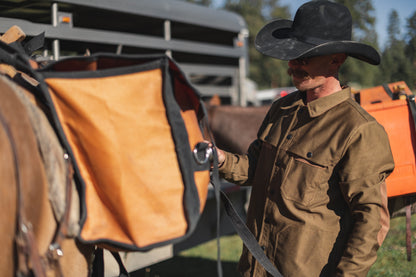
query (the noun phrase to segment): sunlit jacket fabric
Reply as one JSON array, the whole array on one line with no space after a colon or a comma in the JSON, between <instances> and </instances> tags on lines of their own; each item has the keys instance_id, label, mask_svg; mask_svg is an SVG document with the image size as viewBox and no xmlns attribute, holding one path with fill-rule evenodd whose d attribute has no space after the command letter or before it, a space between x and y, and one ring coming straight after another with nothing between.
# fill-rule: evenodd
<instances>
[{"instance_id":1,"label":"sunlit jacket fabric","mask_svg":"<svg viewBox=\"0 0 416 277\"><path fill-rule=\"evenodd\" d=\"M352 99L350 89L346 89L313 101L306 105L303 100L305 96L303 92L295 92L274 102L259 130L257 139L250 146L246 155L236 155L226 152L226 159L220 170L221 175L227 180L240 185L253 185L247 217L247 224L268 256L285 277L342 276L365 276L376 259L376 252L384 239L389 227L389 218L385 180L394 168L394 164L387 135L383 127ZM238 269L246 276L268 276L263 268L244 247Z\"/></svg>"}]
</instances>

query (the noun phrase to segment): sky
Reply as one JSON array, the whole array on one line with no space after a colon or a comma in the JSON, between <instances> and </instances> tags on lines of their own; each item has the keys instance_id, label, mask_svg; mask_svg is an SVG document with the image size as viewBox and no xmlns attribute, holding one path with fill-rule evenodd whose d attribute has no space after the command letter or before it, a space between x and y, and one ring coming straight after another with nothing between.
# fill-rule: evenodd
<instances>
[{"instance_id":1,"label":"sky","mask_svg":"<svg viewBox=\"0 0 416 277\"><path fill-rule=\"evenodd\" d=\"M416 10L416 0L372 0L373 5L375 9L376 23L376 31L378 35L378 41L381 49L385 48L382 46L386 43L387 37L387 33L388 17L392 9L395 9L398 13L399 17L401 20L401 34L403 35L405 32L406 19L412 15ZM292 19L297 9L304 3L310 0L280 0L280 4L289 6L292 14ZM218 0L213 0L215 7L224 1Z\"/></svg>"}]
</instances>

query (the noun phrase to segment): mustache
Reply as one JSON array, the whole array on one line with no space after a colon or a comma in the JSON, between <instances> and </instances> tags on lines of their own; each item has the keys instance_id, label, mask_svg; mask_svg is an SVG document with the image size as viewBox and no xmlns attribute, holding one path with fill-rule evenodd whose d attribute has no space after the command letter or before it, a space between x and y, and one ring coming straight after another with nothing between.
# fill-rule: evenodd
<instances>
[{"instance_id":1,"label":"mustache","mask_svg":"<svg viewBox=\"0 0 416 277\"><path fill-rule=\"evenodd\" d=\"M287 74L290 76L292 76L292 75L300 78L304 78L310 75L306 72L302 70L290 68L287 70Z\"/></svg>"}]
</instances>

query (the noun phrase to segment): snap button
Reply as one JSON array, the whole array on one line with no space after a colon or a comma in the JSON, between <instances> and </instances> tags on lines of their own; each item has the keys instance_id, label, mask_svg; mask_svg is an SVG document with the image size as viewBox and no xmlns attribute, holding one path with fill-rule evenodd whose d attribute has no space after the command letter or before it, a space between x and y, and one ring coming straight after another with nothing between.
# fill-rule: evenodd
<instances>
[{"instance_id":1,"label":"snap button","mask_svg":"<svg viewBox=\"0 0 416 277\"><path fill-rule=\"evenodd\" d=\"M292 134L288 134L286 138L288 139L288 140L292 138L294 136Z\"/></svg>"},{"instance_id":2,"label":"snap button","mask_svg":"<svg viewBox=\"0 0 416 277\"><path fill-rule=\"evenodd\" d=\"M307 155L308 158L311 158L313 156L312 152L308 152Z\"/></svg>"}]
</instances>

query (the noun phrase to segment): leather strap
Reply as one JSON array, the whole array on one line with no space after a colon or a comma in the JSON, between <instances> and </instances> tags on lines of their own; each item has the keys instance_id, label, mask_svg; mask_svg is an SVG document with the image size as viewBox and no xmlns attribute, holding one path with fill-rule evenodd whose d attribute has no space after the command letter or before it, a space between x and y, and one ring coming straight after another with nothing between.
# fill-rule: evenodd
<instances>
[{"instance_id":1,"label":"leather strap","mask_svg":"<svg viewBox=\"0 0 416 277\"><path fill-rule=\"evenodd\" d=\"M14 161L16 186L17 198L17 223L15 240L17 248L18 263L17 267L17 275L28 276L30 272L28 265L30 263L35 276L40 277L46 277L46 275L38 249L31 224L25 219L23 204L22 187L19 169L19 160L17 152L17 146L11 131L3 115L0 112L0 123L5 131L6 134L9 139L10 145L13 153Z\"/></svg>"},{"instance_id":2,"label":"leather strap","mask_svg":"<svg viewBox=\"0 0 416 277\"><path fill-rule=\"evenodd\" d=\"M393 101L394 97L393 93L389 87L388 84L384 84L382 85L385 91Z\"/></svg>"},{"instance_id":3,"label":"leather strap","mask_svg":"<svg viewBox=\"0 0 416 277\"><path fill-rule=\"evenodd\" d=\"M212 172L211 181L216 191L220 192L221 198L224 208L236 231L241 238L243 242L247 248L261 265L263 266L268 273L275 277L283 277L283 276L269 259L266 255L254 236L248 228L245 223L238 214L235 209L233 205L227 196L220 188L220 181L218 169L218 158L217 153L213 147L214 163L214 167Z\"/></svg>"},{"instance_id":4,"label":"leather strap","mask_svg":"<svg viewBox=\"0 0 416 277\"><path fill-rule=\"evenodd\" d=\"M220 232L220 227L219 223L220 215L219 198L221 198L226 213L238 234L247 248L265 269L270 274L274 277L284 277L266 255L254 236L248 228L235 209L232 203L224 192L220 188L221 183L220 181L218 163L218 156L215 145L215 141L209 127L206 115L204 118L205 127L212 145L212 153L213 157L212 162L213 165L211 177L211 183L214 188L217 204L217 266L218 276L222 277L222 268L220 258L220 246L219 242ZM202 105L203 113L207 115L206 108Z\"/></svg>"},{"instance_id":5,"label":"leather strap","mask_svg":"<svg viewBox=\"0 0 416 277\"><path fill-rule=\"evenodd\" d=\"M72 180L74 171L70 160L68 154L65 157L67 164L66 190L65 195L65 209L64 214L58 223L58 228L46 254L47 260L48 269L56 272L56 276L63 276L63 272L59 262L59 258L64 254L61 247L64 240L68 233L69 216L70 216L72 197Z\"/></svg>"},{"instance_id":6,"label":"leather strap","mask_svg":"<svg viewBox=\"0 0 416 277\"><path fill-rule=\"evenodd\" d=\"M114 257L117 262L119 266L119 277L128 277L130 276L124 265L118 252L111 251L112 256Z\"/></svg>"},{"instance_id":7,"label":"leather strap","mask_svg":"<svg viewBox=\"0 0 416 277\"><path fill-rule=\"evenodd\" d=\"M94 255L94 259L92 272L91 276L94 277L103 277L104 275L104 258L103 249L98 247L95 251ZM118 252L112 251L110 251L113 257L114 257L118 264L119 268L119 277L128 277L130 276L124 265L122 260Z\"/></svg>"}]
</instances>

